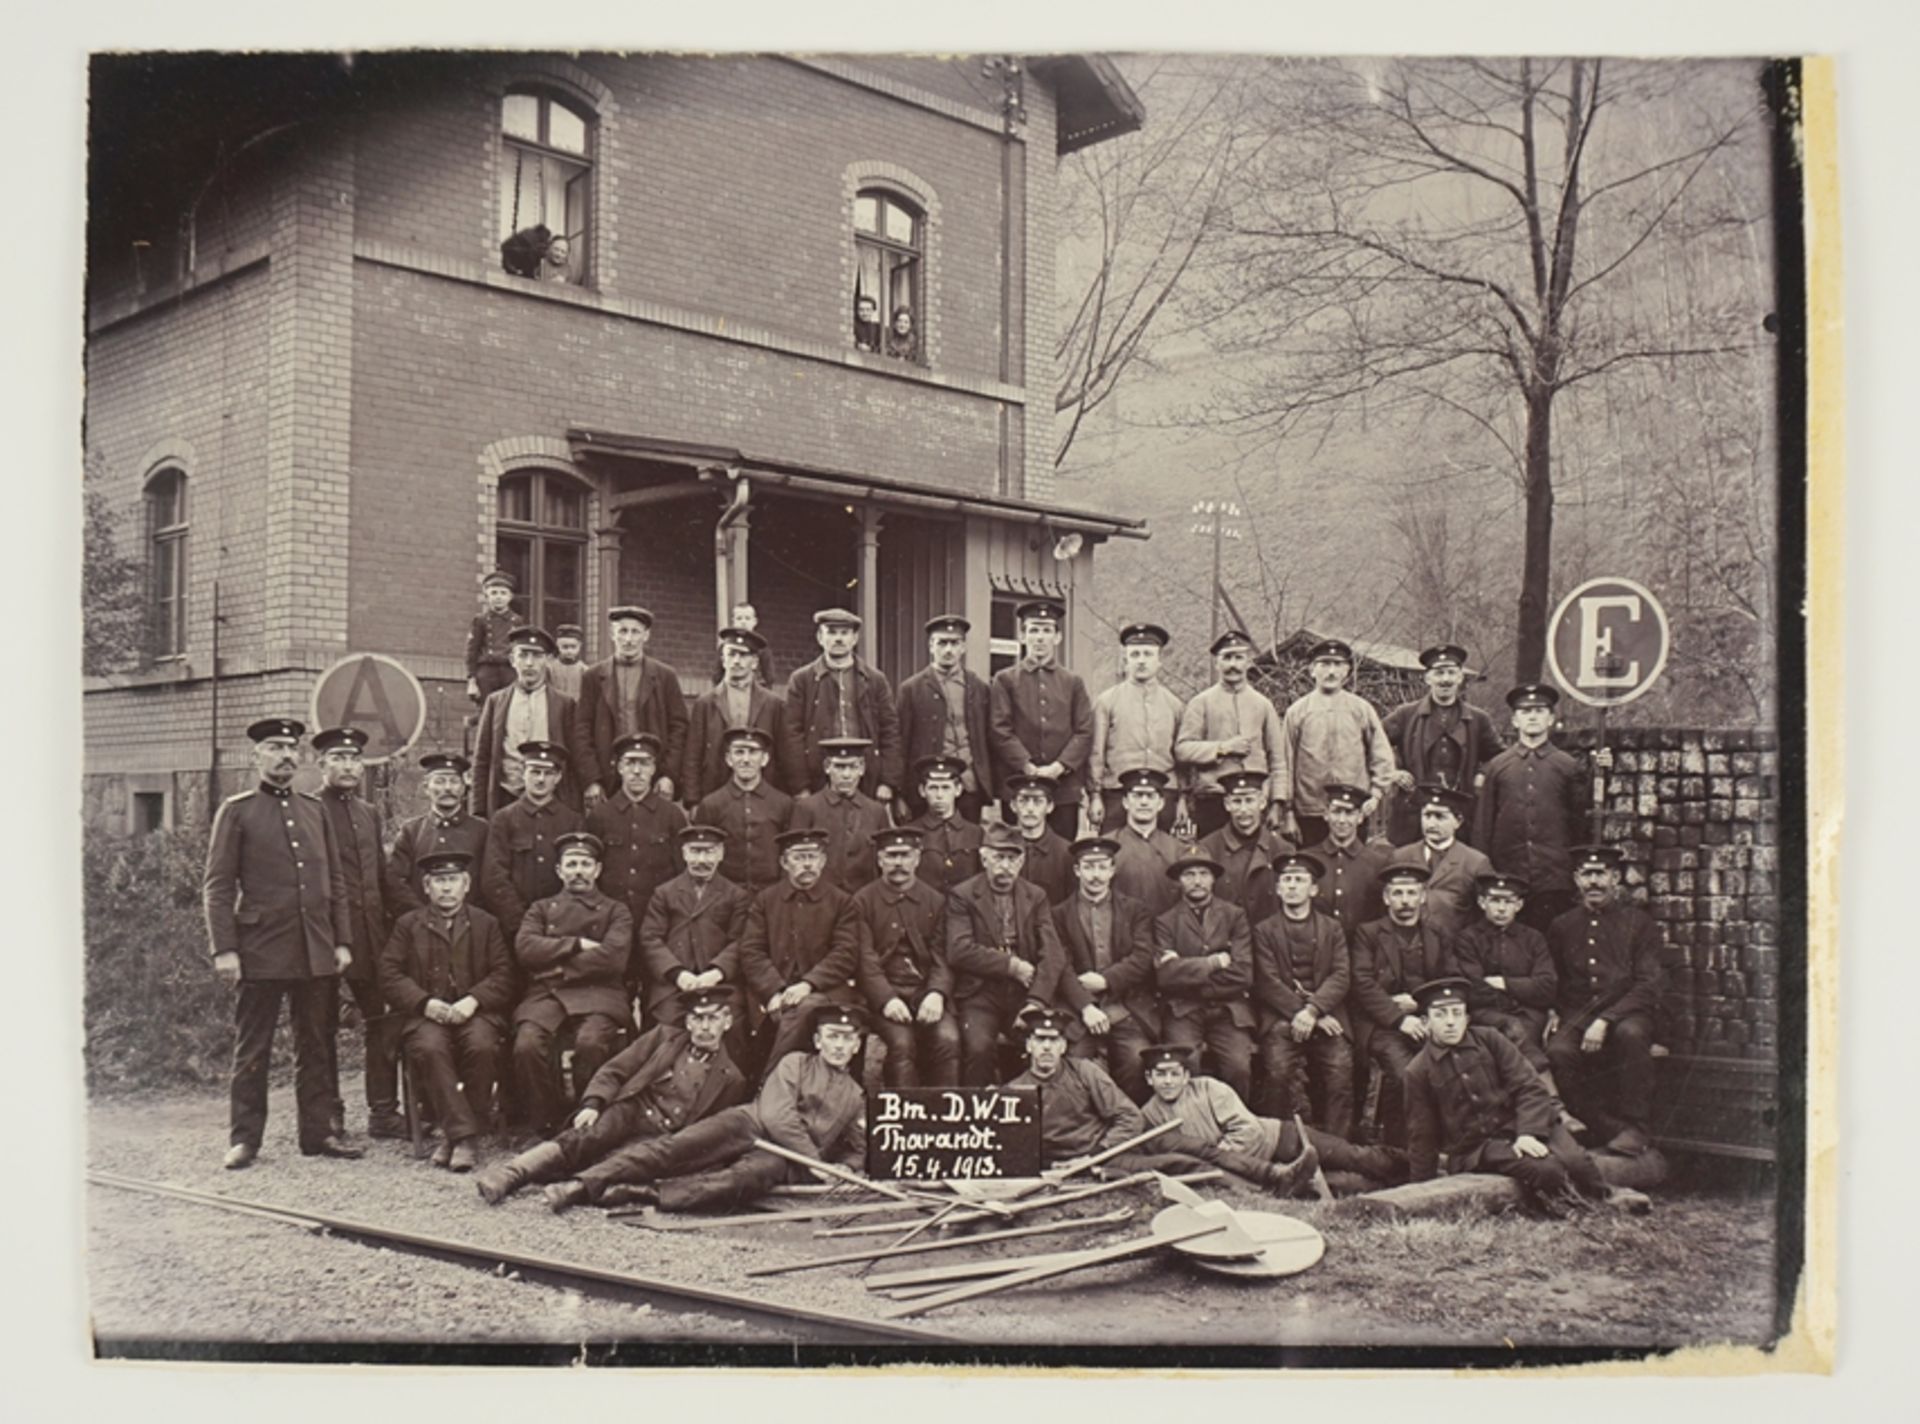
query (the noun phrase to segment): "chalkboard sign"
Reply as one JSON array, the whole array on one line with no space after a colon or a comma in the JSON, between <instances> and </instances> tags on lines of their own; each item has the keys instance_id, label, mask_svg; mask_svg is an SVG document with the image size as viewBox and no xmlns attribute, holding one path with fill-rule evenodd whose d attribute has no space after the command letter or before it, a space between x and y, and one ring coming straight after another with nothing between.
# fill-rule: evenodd
<instances>
[{"instance_id":1,"label":"chalkboard sign","mask_svg":"<svg viewBox=\"0 0 1920 1424\"><path fill-rule=\"evenodd\" d=\"M870 1093L867 1106L867 1174L873 1178L895 1180L985 1179L1035 1176L1041 1169L1040 1104L1038 1087L884 1089Z\"/></svg>"}]
</instances>

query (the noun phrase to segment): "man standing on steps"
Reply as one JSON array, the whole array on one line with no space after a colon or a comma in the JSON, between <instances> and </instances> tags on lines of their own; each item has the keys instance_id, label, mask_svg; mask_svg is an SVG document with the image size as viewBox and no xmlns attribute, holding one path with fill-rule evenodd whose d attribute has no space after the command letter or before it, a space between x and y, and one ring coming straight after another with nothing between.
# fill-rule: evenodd
<instances>
[{"instance_id":1,"label":"man standing on steps","mask_svg":"<svg viewBox=\"0 0 1920 1424\"><path fill-rule=\"evenodd\" d=\"M230 1145L223 1164L230 1170L245 1169L258 1157L267 1119L269 1061L281 1000L289 1000L295 1040L295 1079L299 1144L302 1155L356 1158L362 1154L330 1131L332 1046L327 1042L328 1005L338 992L335 979L352 962L350 913L330 827L319 799L293 789L304 725L292 718L266 718L248 727L258 785L223 802L214 818L204 878L204 902L214 969L223 981L235 986L235 1040L230 1089Z\"/></svg>"}]
</instances>

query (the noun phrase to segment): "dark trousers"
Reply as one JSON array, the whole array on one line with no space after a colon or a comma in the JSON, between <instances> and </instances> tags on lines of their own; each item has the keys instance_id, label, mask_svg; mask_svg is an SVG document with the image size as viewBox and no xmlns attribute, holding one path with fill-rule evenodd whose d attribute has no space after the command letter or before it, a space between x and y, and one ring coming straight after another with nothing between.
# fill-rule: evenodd
<instances>
[{"instance_id":1,"label":"dark trousers","mask_svg":"<svg viewBox=\"0 0 1920 1424\"><path fill-rule=\"evenodd\" d=\"M531 1175L529 1180L539 1182L577 1176L596 1163L634 1143L663 1136L664 1123L651 1107L647 1094L643 1092L608 1105L592 1125L585 1128L569 1127L551 1140L562 1152L560 1162L551 1169Z\"/></svg>"},{"instance_id":2,"label":"dark trousers","mask_svg":"<svg viewBox=\"0 0 1920 1424\"><path fill-rule=\"evenodd\" d=\"M330 1134L332 1052L328 1036L328 1006L336 999L335 975L302 980L241 980L235 991L235 1039L230 1080L230 1144L260 1148L268 1115L268 1070L282 997L288 1000L295 1042L295 1087L299 1145L303 1152L313 1152Z\"/></svg>"},{"instance_id":3,"label":"dark trousers","mask_svg":"<svg viewBox=\"0 0 1920 1424\"><path fill-rule=\"evenodd\" d=\"M511 664L484 662L477 666L474 678L479 690L481 704L494 692L511 685L516 678Z\"/></svg>"},{"instance_id":4,"label":"dark trousers","mask_svg":"<svg viewBox=\"0 0 1920 1424\"><path fill-rule=\"evenodd\" d=\"M1550 1155L1539 1158L1523 1157L1514 1150L1510 1139L1491 1140L1483 1150L1475 1169L1509 1176L1518 1182L1530 1200L1537 1203L1563 1197L1572 1189L1589 1198L1605 1198L1608 1188L1590 1155L1576 1143L1562 1122L1556 1122L1546 1141Z\"/></svg>"},{"instance_id":5,"label":"dark trousers","mask_svg":"<svg viewBox=\"0 0 1920 1424\"><path fill-rule=\"evenodd\" d=\"M518 1109L528 1124L541 1132L549 1131L561 1121L595 1072L623 1045L622 1025L609 1016L591 1013L572 1017L566 1021L573 1029L573 1079L576 1086L570 1091L564 1082L556 1046L557 1032L538 1023L524 1020L515 1026L512 1050L514 1082Z\"/></svg>"},{"instance_id":6,"label":"dark trousers","mask_svg":"<svg viewBox=\"0 0 1920 1424\"><path fill-rule=\"evenodd\" d=\"M1543 1040L1548 1010L1521 1008L1513 1010L1493 1009L1473 1009L1472 1021L1494 1029L1519 1048L1536 1071L1547 1072L1550 1066Z\"/></svg>"},{"instance_id":7,"label":"dark trousers","mask_svg":"<svg viewBox=\"0 0 1920 1424\"><path fill-rule=\"evenodd\" d=\"M938 1022L930 1025L917 1023L897 1024L876 1015L876 1031L885 1046L884 1081L888 1087L915 1088L925 1085L942 1086L956 1085L960 1082L961 1031L955 1014L950 1006Z\"/></svg>"},{"instance_id":8,"label":"dark trousers","mask_svg":"<svg viewBox=\"0 0 1920 1424\"><path fill-rule=\"evenodd\" d=\"M387 1005L374 980L339 977L351 994L362 1021L365 1044L365 1098L370 1115L399 1113L398 1060L402 1024L397 1016L388 1016ZM327 1034L331 1060L330 1080L331 1112L335 1123L344 1122L344 1107L338 1084L337 1038L340 1012L340 995L329 997L329 1022Z\"/></svg>"},{"instance_id":9,"label":"dark trousers","mask_svg":"<svg viewBox=\"0 0 1920 1424\"><path fill-rule=\"evenodd\" d=\"M1100 834L1109 835L1126 824L1127 816L1124 804L1124 791L1117 788L1103 788L1099 793L1102 807L1099 828ZM1165 796L1165 802L1157 819L1158 829L1170 833L1176 818L1178 807L1178 795L1171 792Z\"/></svg>"},{"instance_id":10,"label":"dark trousers","mask_svg":"<svg viewBox=\"0 0 1920 1424\"><path fill-rule=\"evenodd\" d=\"M968 999L958 1006L960 1034L960 1080L963 1085L973 1087L994 1085L1001 1081L998 1062L998 1047L1001 1037L1011 1025L1020 1005L999 994L985 994Z\"/></svg>"},{"instance_id":11,"label":"dark trousers","mask_svg":"<svg viewBox=\"0 0 1920 1424\"><path fill-rule=\"evenodd\" d=\"M1245 1101L1250 1095L1253 1036L1251 1031L1233 1021L1229 1004L1207 1003L1190 1013L1170 1016L1165 1032L1167 1044L1190 1048L1204 1044L1208 1050L1212 1075L1227 1083Z\"/></svg>"},{"instance_id":12,"label":"dark trousers","mask_svg":"<svg viewBox=\"0 0 1920 1424\"><path fill-rule=\"evenodd\" d=\"M762 1130L758 1116L746 1105L726 1109L670 1135L633 1139L575 1174L596 1202L615 1183L659 1182L675 1187L671 1194L663 1184L660 1205L668 1210L684 1210L693 1205L735 1204L756 1199L786 1178L785 1160L752 1147Z\"/></svg>"},{"instance_id":13,"label":"dark trousers","mask_svg":"<svg viewBox=\"0 0 1920 1424\"><path fill-rule=\"evenodd\" d=\"M1655 1068L1651 1054L1655 1034L1651 1016L1635 1012L1611 1023L1604 1046L1596 1053L1582 1052L1581 1043L1590 1019L1582 1018L1563 1024L1545 1048L1557 1086L1569 1112L1588 1126L1594 1139L1603 1143L1627 1127L1649 1131Z\"/></svg>"},{"instance_id":14,"label":"dark trousers","mask_svg":"<svg viewBox=\"0 0 1920 1424\"><path fill-rule=\"evenodd\" d=\"M428 1101L449 1142L456 1143L484 1132L491 1117L494 1091L499 1075L503 1034L498 1024L478 1013L462 1025L446 1025L419 1018L403 1024L403 1049L413 1082Z\"/></svg>"},{"instance_id":15,"label":"dark trousers","mask_svg":"<svg viewBox=\"0 0 1920 1424\"><path fill-rule=\"evenodd\" d=\"M1296 1112L1323 1129L1343 1137L1352 1130L1354 1065L1351 1040L1345 1035L1334 1037L1316 1030L1303 1042L1294 1041L1288 1020L1271 1025L1260 1044L1268 1097L1264 1115L1285 1119ZM1319 1102L1319 1111L1311 1109L1314 1102Z\"/></svg>"},{"instance_id":16,"label":"dark trousers","mask_svg":"<svg viewBox=\"0 0 1920 1424\"><path fill-rule=\"evenodd\" d=\"M1072 1041L1069 1050L1070 1056L1092 1060L1105 1067L1118 1086L1137 1103L1145 1100L1148 1088L1142 1053L1154 1040L1136 1018L1130 1016L1111 1025L1107 1034L1097 1035L1087 1032Z\"/></svg>"},{"instance_id":17,"label":"dark trousers","mask_svg":"<svg viewBox=\"0 0 1920 1424\"><path fill-rule=\"evenodd\" d=\"M1369 1061L1382 1069L1379 1115L1381 1134L1387 1145L1403 1148L1406 1144L1405 1100L1402 1085L1407 1069L1420 1046L1397 1028L1376 1028L1370 1036L1367 1050Z\"/></svg>"}]
</instances>

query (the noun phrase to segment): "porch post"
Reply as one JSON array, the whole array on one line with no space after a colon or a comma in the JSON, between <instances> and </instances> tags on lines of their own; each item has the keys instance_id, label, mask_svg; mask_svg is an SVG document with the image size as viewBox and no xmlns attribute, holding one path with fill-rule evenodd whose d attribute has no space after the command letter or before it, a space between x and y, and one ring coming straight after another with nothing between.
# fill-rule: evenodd
<instances>
[{"instance_id":1,"label":"porch post","mask_svg":"<svg viewBox=\"0 0 1920 1424\"><path fill-rule=\"evenodd\" d=\"M859 584L859 613L862 619L860 655L868 664L877 666L879 567L879 537L883 516L876 506L869 502L860 505L860 521L858 572Z\"/></svg>"},{"instance_id":2,"label":"porch post","mask_svg":"<svg viewBox=\"0 0 1920 1424\"><path fill-rule=\"evenodd\" d=\"M611 648L607 644L605 611L621 604L620 589L620 576L622 529L616 516L613 522L594 531L598 570L599 611L588 610L584 619L587 635L587 655L591 661L611 655Z\"/></svg>"}]
</instances>

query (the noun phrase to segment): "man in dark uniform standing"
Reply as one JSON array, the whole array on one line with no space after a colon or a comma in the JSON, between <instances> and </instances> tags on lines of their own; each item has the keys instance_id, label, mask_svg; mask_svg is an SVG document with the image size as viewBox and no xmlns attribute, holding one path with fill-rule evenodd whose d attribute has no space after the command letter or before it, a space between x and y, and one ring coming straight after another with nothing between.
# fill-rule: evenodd
<instances>
[{"instance_id":1,"label":"man in dark uniform standing","mask_svg":"<svg viewBox=\"0 0 1920 1424\"><path fill-rule=\"evenodd\" d=\"M1380 905L1378 878L1390 858L1390 852L1367 843L1360 834L1365 818L1364 806L1369 794L1364 789L1344 784L1331 784L1324 789L1325 813L1329 833L1324 840L1303 848L1323 864L1325 873L1315 887L1315 909L1334 918L1340 925L1351 949L1359 925L1374 917Z\"/></svg>"},{"instance_id":2,"label":"man in dark uniform standing","mask_svg":"<svg viewBox=\"0 0 1920 1424\"><path fill-rule=\"evenodd\" d=\"M1553 921L1547 938L1559 979L1557 1002L1558 1025L1547 1041L1547 1055L1568 1108L1609 1151L1636 1154L1649 1148L1653 1078L1654 1018L1664 986L1661 931L1649 914L1620 898L1622 854L1615 846L1587 845L1573 851L1573 874L1582 903Z\"/></svg>"},{"instance_id":3,"label":"man in dark uniform standing","mask_svg":"<svg viewBox=\"0 0 1920 1424\"><path fill-rule=\"evenodd\" d=\"M926 811L909 825L923 834L917 874L943 896L980 871L979 853L984 835L980 826L962 818L957 811L965 770L964 764L941 756L923 760L914 768L914 778Z\"/></svg>"},{"instance_id":4,"label":"man in dark uniform standing","mask_svg":"<svg viewBox=\"0 0 1920 1424\"><path fill-rule=\"evenodd\" d=\"M1058 666L1057 651L1064 625L1065 607L1053 599L1038 599L1021 605L1014 611L1024 654L1016 663L995 675L990 686L989 724L996 782L1001 788L1003 810L1011 820L1013 809L1005 800L1010 777L1038 777L1052 785L1051 829L1066 843L1078 837L1080 809L1093 742L1094 714L1090 696L1081 677Z\"/></svg>"},{"instance_id":5,"label":"man in dark uniform standing","mask_svg":"<svg viewBox=\"0 0 1920 1424\"><path fill-rule=\"evenodd\" d=\"M853 894L852 909L861 936L858 981L885 1045L884 1079L890 1088L957 1084L960 1041L957 1013L952 1008L952 975L946 959L946 896L917 877L922 835L909 827L883 830L875 840L880 877Z\"/></svg>"},{"instance_id":6,"label":"man in dark uniform standing","mask_svg":"<svg viewBox=\"0 0 1920 1424\"><path fill-rule=\"evenodd\" d=\"M777 883L780 877L777 838L791 827L793 798L766 782L764 773L773 749L773 738L756 726L729 727L722 737L731 774L727 783L701 800L692 814L694 822L719 828L726 837L722 874L752 894Z\"/></svg>"},{"instance_id":7,"label":"man in dark uniform standing","mask_svg":"<svg viewBox=\"0 0 1920 1424\"><path fill-rule=\"evenodd\" d=\"M468 900L482 906L478 882L487 840L488 822L467 810L469 762L456 753L433 752L419 758L418 765L423 774L422 791L428 803L428 810L401 823L388 859L388 879L395 902L390 909L395 916L423 907L427 902L420 862L429 854L460 852L470 857L470 872L474 885Z\"/></svg>"},{"instance_id":8,"label":"man in dark uniform standing","mask_svg":"<svg viewBox=\"0 0 1920 1424\"><path fill-rule=\"evenodd\" d=\"M596 889L605 851L597 838L582 831L561 836L556 845L562 892L535 902L521 921L514 942L514 957L526 987L514 1014L513 1065L518 1104L534 1129L547 1134L559 1123L572 1099L566 1094L554 1045L563 1028L572 1025L574 1083L584 1082L619 1049L632 1024L625 976L633 939L633 920L626 905Z\"/></svg>"},{"instance_id":9,"label":"man in dark uniform standing","mask_svg":"<svg viewBox=\"0 0 1920 1424\"><path fill-rule=\"evenodd\" d=\"M827 879L851 895L874 880L877 874L876 837L891 827L888 808L859 791L872 745L865 737L827 738L820 743L828 785L798 797L793 806L791 829L819 829L826 832Z\"/></svg>"},{"instance_id":10,"label":"man in dark uniform standing","mask_svg":"<svg viewBox=\"0 0 1920 1424\"><path fill-rule=\"evenodd\" d=\"M1418 657L1425 670L1428 694L1392 709L1382 722L1399 764L1391 780L1402 794L1393 798L1388 829L1389 841L1398 848L1415 842L1422 835L1419 804L1404 795L1422 785L1439 785L1464 794L1463 838L1471 839L1474 799L1487 764L1504 749L1489 714L1461 697L1467 654L1459 645L1441 644L1424 650Z\"/></svg>"},{"instance_id":11,"label":"man in dark uniform standing","mask_svg":"<svg viewBox=\"0 0 1920 1424\"><path fill-rule=\"evenodd\" d=\"M903 680L897 692L896 704L904 762L914 775L908 809L915 815L925 814L926 804L919 791L917 770L932 757L961 766L957 810L961 820L978 826L984 805L997 795L992 781L988 725L990 692L987 682L964 666L966 638L972 624L955 614L941 614L925 624L930 656L929 666Z\"/></svg>"},{"instance_id":12,"label":"man in dark uniform standing","mask_svg":"<svg viewBox=\"0 0 1920 1424\"><path fill-rule=\"evenodd\" d=\"M203 886L213 967L222 980L235 986L236 1037L231 1072L229 1170L249 1167L259 1153L267 1118L269 1058L281 1000L288 999L295 1038L295 1080L300 1150L306 1155L356 1158L362 1154L330 1131L332 1051L326 1039L329 1002L339 993L334 980L352 961L350 915L329 825L319 800L293 789L303 724L289 718L267 718L248 727L259 785L225 800L214 818Z\"/></svg>"},{"instance_id":13,"label":"man in dark uniform standing","mask_svg":"<svg viewBox=\"0 0 1920 1424\"><path fill-rule=\"evenodd\" d=\"M385 947L398 896L389 880L380 815L359 796L368 734L357 727L334 727L318 732L311 740L323 772L322 802L338 856L349 909L352 962L341 977L354 1000L362 1022L365 1047L364 1091L369 1113L368 1134L379 1139L406 1137L405 1123L399 1108L398 1060L399 1018L390 1014L378 983L378 956ZM332 1076L332 1136L344 1136L344 1106L339 1092L337 1052L339 996L331 1000L327 1038L336 1055Z\"/></svg>"},{"instance_id":14,"label":"man in dark uniform standing","mask_svg":"<svg viewBox=\"0 0 1920 1424\"><path fill-rule=\"evenodd\" d=\"M664 747L652 733L638 733L616 740L611 751L621 783L620 789L599 801L587 815L585 829L598 838L606 849L598 889L625 902L636 926L642 924L655 890L678 873L681 861L677 836L688 820L682 808L657 788L656 774ZM629 991L637 994L643 974L642 955L631 955L627 972Z\"/></svg>"},{"instance_id":15,"label":"man in dark uniform standing","mask_svg":"<svg viewBox=\"0 0 1920 1424\"><path fill-rule=\"evenodd\" d=\"M564 748L547 740L521 743L516 751L522 766L523 788L519 797L496 814L489 826L482 868L483 900L512 944L530 904L559 892L558 846L562 838L584 828L581 813L557 801L556 793L565 773L567 755Z\"/></svg>"},{"instance_id":16,"label":"man in dark uniform standing","mask_svg":"<svg viewBox=\"0 0 1920 1424\"><path fill-rule=\"evenodd\" d=\"M486 575L481 584L486 607L472 619L466 646L467 693L471 701L482 704L493 693L509 685L515 679L511 665L509 636L520 623L519 616L510 608L516 585L510 575L497 570Z\"/></svg>"},{"instance_id":17,"label":"man in dark uniform standing","mask_svg":"<svg viewBox=\"0 0 1920 1424\"><path fill-rule=\"evenodd\" d=\"M442 1127L443 1139L434 1156L435 1164L456 1171L470 1171L477 1163L476 1143L491 1117L502 1048L518 988L513 958L494 918L469 904L471 858L464 852L429 852L421 862L430 904L401 916L380 955L380 988L401 1026L400 1035L409 1070Z\"/></svg>"}]
</instances>

